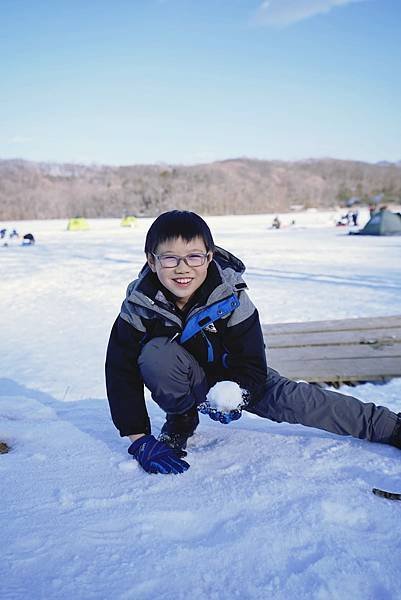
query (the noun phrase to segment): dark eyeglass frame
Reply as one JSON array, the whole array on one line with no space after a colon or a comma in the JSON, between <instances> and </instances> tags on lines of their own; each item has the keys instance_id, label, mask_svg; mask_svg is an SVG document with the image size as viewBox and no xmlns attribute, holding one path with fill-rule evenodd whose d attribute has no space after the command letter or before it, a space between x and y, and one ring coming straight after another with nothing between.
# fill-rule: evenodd
<instances>
[{"instance_id":1,"label":"dark eyeglass frame","mask_svg":"<svg viewBox=\"0 0 401 600\"><path fill-rule=\"evenodd\" d=\"M152 254L159 262L162 268L177 268L182 260L188 267L192 268L196 268L204 265L210 252L204 253L200 253L194 252L182 257L183 256L167 255L157 255L153 252ZM202 262L197 265L193 265L189 264L188 259L191 256L197 256L202 258ZM176 263L175 265L167 266L163 265L163 259L175 259Z\"/></svg>"}]
</instances>

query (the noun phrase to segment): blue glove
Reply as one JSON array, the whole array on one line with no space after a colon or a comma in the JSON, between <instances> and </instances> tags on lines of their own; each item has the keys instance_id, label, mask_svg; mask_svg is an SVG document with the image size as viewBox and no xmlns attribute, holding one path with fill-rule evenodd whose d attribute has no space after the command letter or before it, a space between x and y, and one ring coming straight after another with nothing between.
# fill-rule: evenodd
<instances>
[{"instance_id":1,"label":"blue glove","mask_svg":"<svg viewBox=\"0 0 401 600\"><path fill-rule=\"evenodd\" d=\"M210 401L206 400L198 405L198 411L203 414L207 414L212 420L217 421L223 424L227 424L233 421L237 420L242 416L242 412L243 404L236 408L227 412L223 412L211 407L209 402Z\"/></svg>"},{"instance_id":2,"label":"blue glove","mask_svg":"<svg viewBox=\"0 0 401 600\"><path fill-rule=\"evenodd\" d=\"M137 460L144 470L150 473L160 473L165 474L172 473L176 474L185 472L190 466L187 462L180 459L174 451L174 450L162 442L158 441L153 435L145 435L132 443L127 452Z\"/></svg>"}]
</instances>

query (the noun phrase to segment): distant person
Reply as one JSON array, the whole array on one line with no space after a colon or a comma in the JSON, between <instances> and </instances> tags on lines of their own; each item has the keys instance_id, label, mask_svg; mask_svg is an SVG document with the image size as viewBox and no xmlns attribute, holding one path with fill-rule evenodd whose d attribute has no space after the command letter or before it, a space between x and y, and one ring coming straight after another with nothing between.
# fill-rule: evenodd
<instances>
[{"instance_id":1,"label":"distant person","mask_svg":"<svg viewBox=\"0 0 401 600\"><path fill-rule=\"evenodd\" d=\"M9 235L10 240L11 239L15 238L19 238L19 235L16 229L13 229Z\"/></svg>"},{"instance_id":2,"label":"distant person","mask_svg":"<svg viewBox=\"0 0 401 600\"><path fill-rule=\"evenodd\" d=\"M243 275L246 267L237 257L215 245L209 227L201 217L193 212L174 210L160 215L148 230L145 243L146 262L138 278L130 284L119 315L112 328L106 356L106 385L112 419L121 436L127 436L131 443L127 452L149 473L182 473L190 467L183 459L188 438L193 435L199 423L198 410L214 420L226 424L241 417L243 410L274 421L310 426L337 434L388 444L401 448L401 416L386 408L304 382L294 382L267 366L264 340L257 310L249 298ZM242 390L242 400L233 410L221 411L212 407L206 397L211 387L222 380L236 382ZM150 391L153 399L167 415L158 439L153 435L144 397L144 384Z\"/></svg>"},{"instance_id":3,"label":"distant person","mask_svg":"<svg viewBox=\"0 0 401 600\"><path fill-rule=\"evenodd\" d=\"M354 211L350 210L351 211L348 211L346 216L347 220L347 224L348 226L352 226L354 221Z\"/></svg>"},{"instance_id":4,"label":"distant person","mask_svg":"<svg viewBox=\"0 0 401 600\"><path fill-rule=\"evenodd\" d=\"M279 229L281 226L281 222L278 216L275 216L272 223L272 228L277 229Z\"/></svg>"},{"instance_id":5,"label":"distant person","mask_svg":"<svg viewBox=\"0 0 401 600\"><path fill-rule=\"evenodd\" d=\"M354 211L353 211L351 216L352 218L352 224L353 226L357 226L358 224L358 220L359 212L360 211L356 210Z\"/></svg>"},{"instance_id":6,"label":"distant person","mask_svg":"<svg viewBox=\"0 0 401 600\"><path fill-rule=\"evenodd\" d=\"M28 233L23 236L23 245L34 245L35 243L35 239L32 233Z\"/></svg>"},{"instance_id":7,"label":"distant person","mask_svg":"<svg viewBox=\"0 0 401 600\"><path fill-rule=\"evenodd\" d=\"M4 228L0 230L0 239L1 239L5 238L7 231L7 230L8 229Z\"/></svg>"}]
</instances>

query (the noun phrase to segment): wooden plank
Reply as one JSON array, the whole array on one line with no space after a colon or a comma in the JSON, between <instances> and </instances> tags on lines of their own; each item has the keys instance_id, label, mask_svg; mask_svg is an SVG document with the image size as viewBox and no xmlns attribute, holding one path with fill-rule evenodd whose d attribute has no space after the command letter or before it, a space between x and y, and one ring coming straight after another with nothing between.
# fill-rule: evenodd
<instances>
[{"instance_id":1,"label":"wooden plank","mask_svg":"<svg viewBox=\"0 0 401 600\"><path fill-rule=\"evenodd\" d=\"M343 346L339 345L311 346L307 346L267 348L266 350L268 358L273 357L277 361L292 361L325 360L329 360L345 358L355 359L372 358L379 360L383 358L395 357L399 357L401 365L401 343L383 346L361 345L349 345Z\"/></svg>"},{"instance_id":2,"label":"wooden plank","mask_svg":"<svg viewBox=\"0 0 401 600\"><path fill-rule=\"evenodd\" d=\"M340 345L355 344L377 345L384 344L389 344L401 342L401 327L392 329L388 331L384 331L380 329L372 329L363 331L355 330L312 332L299 332L270 335L264 326L263 328L263 334L268 347L283 347L304 346L319 345L317 346L340 344Z\"/></svg>"},{"instance_id":3,"label":"wooden plank","mask_svg":"<svg viewBox=\"0 0 401 600\"><path fill-rule=\"evenodd\" d=\"M271 334L306 332L339 331L352 330L378 329L383 330L395 327L401 327L401 315L394 316L372 317L330 320L322 321L298 322L264 324L263 328Z\"/></svg>"},{"instance_id":4,"label":"wooden plank","mask_svg":"<svg viewBox=\"0 0 401 600\"><path fill-rule=\"evenodd\" d=\"M310 382L362 381L379 381L401 376L400 361L398 357L383 358L380 362L375 359L356 359L351 361L348 359L338 359L332 362L313 360L302 364L297 361L282 361L276 362L273 356L269 364L283 375L291 379L301 379Z\"/></svg>"},{"instance_id":5,"label":"wooden plank","mask_svg":"<svg viewBox=\"0 0 401 600\"><path fill-rule=\"evenodd\" d=\"M290 379L300 379L311 382L321 382L339 384L346 382L381 381L401 376L401 314L396 316L309 322L305 323L285 323L262 325L267 349L268 364Z\"/></svg>"}]
</instances>

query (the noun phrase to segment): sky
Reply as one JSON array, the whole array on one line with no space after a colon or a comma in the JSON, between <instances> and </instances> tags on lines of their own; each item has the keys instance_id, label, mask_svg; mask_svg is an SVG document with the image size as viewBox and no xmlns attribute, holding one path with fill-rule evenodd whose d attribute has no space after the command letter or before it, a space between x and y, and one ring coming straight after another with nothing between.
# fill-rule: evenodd
<instances>
[{"instance_id":1,"label":"sky","mask_svg":"<svg viewBox=\"0 0 401 600\"><path fill-rule=\"evenodd\" d=\"M17 158L40 161L119 165L159 163L190 164L241 157L289 160L329 157L370 161L401 161L401 0L113 0L55 0L0 0L0 159Z\"/></svg>"}]
</instances>

